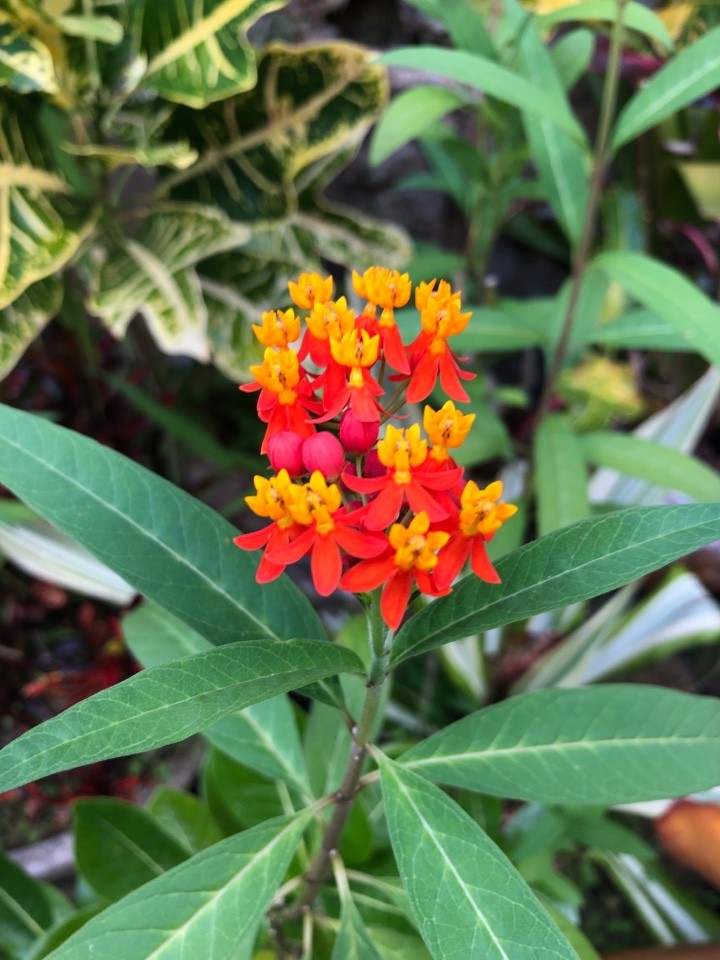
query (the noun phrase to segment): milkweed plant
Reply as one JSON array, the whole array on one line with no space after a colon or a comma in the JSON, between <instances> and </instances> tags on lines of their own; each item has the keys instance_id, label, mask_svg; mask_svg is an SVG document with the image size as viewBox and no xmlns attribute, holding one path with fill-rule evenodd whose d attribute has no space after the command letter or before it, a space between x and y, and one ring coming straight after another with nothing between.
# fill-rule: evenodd
<instances>
[{"instance_id":1,"label":"milkweed plant","mask_svg":"<svg viewBox=\"0 0 720 960\"><path fill-rule=\"evenodd\" d=\"M437 960L575 958L581 940L546 892L533 889L502 849L502 834L469 798L597 807L684 795L720 782L720 710L715 699L654 687L617 684L533 691L478 709L439 729L401 731L390 716L390 687L397 669L452 642L609 592L718 538L720 503L622 509L580 521L491 560L488 547L504 523L513 523L516 506L503 500L502 482L467 476L453 458L472 430L484 429L463 407L470 373L451 345L470 320L458 293L444 279L416 285L393 268L373 267L351 277L356 307L335 292L333 278L307 272L289 284L290 304L262 313L253 329L265 353L242 390L256 393L268 470L257 474L246 504L259 523L240 534L210 508L127 458L42 418L0 406L0 482L127 579L146 599L124 619L125 635L145 670L30 730L0 751L0 790L6 791L63 769L164 746L200 733L210 746L200 799L164 794L141 813L114 801L81 801L75 823L80 869L101 900L97 908L48 928L43 955L54 960L290 958L381 960L409 955ZM328 637L317 611L284 571L306 557L317 595L355 594L365 614L362 645ZM395 314L413 301L418 315L415 335L406 343ZM84 833L99 802L107 831Z\"/></svg>"}]
</instances>

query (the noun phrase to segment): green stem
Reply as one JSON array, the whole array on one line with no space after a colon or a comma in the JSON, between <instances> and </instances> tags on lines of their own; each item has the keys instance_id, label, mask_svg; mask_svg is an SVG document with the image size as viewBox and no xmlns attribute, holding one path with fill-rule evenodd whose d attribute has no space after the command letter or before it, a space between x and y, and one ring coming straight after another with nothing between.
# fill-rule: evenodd
<instances>
[{"instance_id":1,"label":"green stem","mask_svg":"<svg viewBox=\"0 0 720 960\"><path fill-rule=\"evenodd\" d=\"M358 792L358 786L378 715L381 709L383 688L387 678L391 636L390 632L386 631L380 613L380 589L372 592L368 617L369 637L372 653L372 660L369 672L365 698L360 718L352 730L352 742L349 756L342 782L334 797L335 808L326 828L321 845L304 879L305 888L301 896L288 906L271 914L271 925L276 929L281 925L298 919L311 908L319 890L330 872L333 858L337 853L342 833Z\"/></svg>"},{"instance_id":2,"label":"green stem","mask_svg":"<svg viewBox=\"0 0 720 960\"><path fill-rule=\"evenodd\" d=\"M606 78L603 90L588 201L581 237L573 265L571 286L560 335L538 408L538 423L546 415L568 352L573 326L576 318L580 295L596 229L603 183L610 156L609 146L611 129L616 108L622 48L624 13L629 0L617 0L617 13L612 30Z\"/></svg>"}]
</instances>

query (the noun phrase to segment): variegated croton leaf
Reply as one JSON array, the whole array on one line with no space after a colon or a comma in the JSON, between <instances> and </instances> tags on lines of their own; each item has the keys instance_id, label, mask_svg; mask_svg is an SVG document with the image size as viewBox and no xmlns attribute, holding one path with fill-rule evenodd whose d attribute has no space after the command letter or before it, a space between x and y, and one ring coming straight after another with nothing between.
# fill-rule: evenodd
<instances>
[{"instance_id":1,"label":"variegated croton leaf","mask_svg":"<svg viewBox=\"0 0 720 960\"><path fill-rule=\"evenodd\" d=\"M287 0L162 0L133 0L130 4L130 26L128 33L139 38L139 48L148 59L143 85L166 99L198 108L251 88L256 81L255 52L245 39L245 31L262 15L283 6Z\"/></svg>"},{"instance_id":2,"label":"variegated croton leaf","mask_svg":"<svg viewBox=\"0 0 720 960\"><path fill-rule=\"evenodd\" d=\"M52 57L45 45L36 38L26 33L16 21L6 12L0 12L0 87L6 86L20 93L42 91L53 94L57 92L57 84Z\"/></svg>"},{"instance_id":3,"label":"variegated croton leaf","mask_svg":"<svg viewBox=\"0 0 720 960\"><path fill-rule=\"evenodd\" d=\"M87 201L73 195L71 187L55 166L43 125L53 112L53 108L40 104L34 99L5 92L0 103L0 309L8 305L33 283L58 271L74 254L94 223L96 212Z\"/></svg>"},{"instance_id":4,"label":"variegated croton leaf","mask_svg":"<svg viewBox=\"0 0 720 960\"><path fill-rule=\"evenodd\" d=\"M245 378L258 353L248 324L258 313L287 298L287 280L304 270L320 268L321 260L363 266L375 262L399 264L410 254L407 241L401 232L322 199L322 188L356 151L361 138L384 104L387 96L385 70L370 63L367 51L353 45L336 43L297 47L271 45L259 59L257 87L225 104L212 106L198 115L179 108L168 135L185 134L201 156L196 164L166 179L164 188L174 196L216 204L234 219L253 225L252 238L239 250L213 258L201 264L198 272L209 309L210 348L214 363L231 378Z\"/></svg>"},{"instance_id":5,"label":"variegated croton leaf","mask_svg":"<svg viewBox=\"0 0 720 960\"><path fill-rule=\"evenodd\" d=\"M126 238L103 260L94 263L91 269L89 309L100 317L114 335L122 336L132 318L139 313L143 316L159 346L167 353L186 355L202 361L209 360L207 329L208 316L195 266L199 261L215 253L235 247L247 240L249 232L245 226L232 222L221 210L200 204L170 201L156 206L136 236Z\"/></svg>"},{"instance_id":6,"label":"variegated croton leaf","mask_svg":"<svg viewBox=\"0 0 720 960\"><path fill-rule=\"evenodd\" d=\"M62 302L63 286L59 274L39 281L31 286L0 312L0 379L11 370L26 348L41 331L49 320L56 315Z\"/></svg>"}]
</instances>

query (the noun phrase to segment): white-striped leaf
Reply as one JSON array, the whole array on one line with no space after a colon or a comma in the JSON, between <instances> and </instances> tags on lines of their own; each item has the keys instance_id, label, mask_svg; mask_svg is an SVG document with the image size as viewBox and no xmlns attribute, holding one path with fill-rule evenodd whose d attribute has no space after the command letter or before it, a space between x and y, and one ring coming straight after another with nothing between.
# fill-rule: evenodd
<instances>
[{"instance_id":1,"label":"white-striped leaf","mask_svg":"<svg viewBox=\"0 0 720 960\"><path fill-rule=\"evenodd\" d=\"M57 92L57 85L51 53L39 40L24 33L20 29L6 13L0 13L0 87L7 86L19 93L27 93L41 91L52 94Z\"/></svg>"},{"instance_id":2,"label":"white-striped leaf","mask_svg":"<svg viewBox=\"0 0 720 960\"><path fill-rule=\"evenodd\" d=\"M93 277L90 307L116 336L122 336L132 318L138 313L142 314L159 346L167 353L188 355L199 360L209 360L207 333L207 310L195 266L201 259L244 242L248 235L246 228L230 221L222 211L198 204L173 202L159 205L145 223L137 237L126 237L123 245L98 266Z\"/></svg>"},{"instance_id":3,"label":"white-striped leaf","mask_svg":"<svg viewBox=\"0 0 720 960\"><path fill-rule=\"evenodd\" d=\"M10 371L29 345L58 311L62 301L63 287L59 276L45 278L32 285L10 304L5 307L0 315L0 379Z\"/></svg>"}]
</instances>

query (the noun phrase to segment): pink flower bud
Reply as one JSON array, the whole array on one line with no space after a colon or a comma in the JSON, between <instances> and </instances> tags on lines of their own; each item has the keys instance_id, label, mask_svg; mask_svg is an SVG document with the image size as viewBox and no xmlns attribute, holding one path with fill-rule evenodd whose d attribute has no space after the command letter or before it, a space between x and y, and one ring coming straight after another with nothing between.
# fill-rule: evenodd
<instances>
[{"instance_id":1,"label":"pink flower bud","mask_svg":"<svg viewBox=\"0 0 720 960\"><path fill-rule=\"evenodd\" d=\"M267 452L273 471L278 472L284 468L291 477L297 477L306 472L302 454L303 438L295 432L287 430L282 430L273 434L268 441Z\"/></svg>"},{"instance_id":2,"label":"pink flower bud","mask_svg":"<svg viewBox=\"0 0 720 960\"><path fill-rule=\"evenodd\" d=\"M363 462L363 476L367 478L373 478L387 475L387 469L380 460L376 450L372 449L366 455Z\"/></svg>"},{"instance_id":3,"label":"pink flower bud","mask_svg":"<svg viewBox=\"0 0 720 960\"><path fill-rule=\"evenodd\" d=\"M359 419L348 409L343 415L340 426L340 440L345 450L352 455L361 455L367 452L374 444L378 436L379 422L375 421L366 422Z\"/></svg>"},{"instance_id":4,"label":"pink flower bud","mask_svg":"<svg viewBox=\"0 0 720 960\"><path fill-rule=\"evenodd\" d=\"M305 467L309 473L319 470L326 479L332 481L338 478L345 464L345 452L341 443L334 434L325 431L313 434L304 441L302 448L302 456Z\"/></svg>"}]
</instances>

